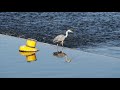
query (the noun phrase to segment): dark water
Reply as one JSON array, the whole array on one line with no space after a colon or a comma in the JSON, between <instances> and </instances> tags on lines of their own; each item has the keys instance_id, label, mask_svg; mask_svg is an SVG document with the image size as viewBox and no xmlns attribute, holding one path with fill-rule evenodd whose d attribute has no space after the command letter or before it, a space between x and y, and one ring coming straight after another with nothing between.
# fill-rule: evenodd
<instances>
[{"instance_id":1,"label":"dark water","mask_svg":"<svg viewBox=\"0 0 120 90\"><path fill-rule=\"evenodd\" d=\"M103 46L112 47L119 47L120 45L120 13L118 12L1 12L0 15L0 34L6 34L18 37L28 38L32 38L42 42L53 44L53 42L52 41L55 36L61 34L65 34L65 32L67 29L71 29L75 32L73 34L69 34L68 38L65 41L64 45L65 47L74 48L79 48L86 51L92 51L88 48L94 48Z\"/></svg>"}]
</instances>

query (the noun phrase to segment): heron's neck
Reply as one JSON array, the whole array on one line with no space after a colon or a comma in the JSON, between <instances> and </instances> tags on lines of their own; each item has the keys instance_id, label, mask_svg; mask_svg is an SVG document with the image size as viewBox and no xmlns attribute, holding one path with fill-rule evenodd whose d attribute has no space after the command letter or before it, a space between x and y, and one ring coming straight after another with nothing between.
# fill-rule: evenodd
<instances>
[{"instance_id":1,"label":"heron's neck","mask_svg":"<svg viewBox=\"0 0 120 90\"><path fill-rule=\"evenodd\" d=\"M69 36L68 35L68 32L67 30L65 37Z\"/></svg>"}]
</instances>

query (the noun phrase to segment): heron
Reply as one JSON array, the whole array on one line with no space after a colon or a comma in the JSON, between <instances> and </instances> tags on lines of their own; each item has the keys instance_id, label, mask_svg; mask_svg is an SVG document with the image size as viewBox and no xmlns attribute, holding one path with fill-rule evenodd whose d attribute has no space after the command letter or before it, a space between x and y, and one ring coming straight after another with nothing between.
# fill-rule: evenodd
<instances>
[{"instance_id":1,"label":"heron","mask_svg":"<svg viewBox=\"0 0 120 90\"><path fill-rule=\"evenodd\" d=\"M63 48L63 46L65 38L69 37L68 36L69 31L70 32L73 33L73 31L69 29L66 31L66 35L61 34L61 35L56 36L53 40L53 43L57 43L57 52L58 50L58 44L61 44Z\"/></svg>"}]
</instances>

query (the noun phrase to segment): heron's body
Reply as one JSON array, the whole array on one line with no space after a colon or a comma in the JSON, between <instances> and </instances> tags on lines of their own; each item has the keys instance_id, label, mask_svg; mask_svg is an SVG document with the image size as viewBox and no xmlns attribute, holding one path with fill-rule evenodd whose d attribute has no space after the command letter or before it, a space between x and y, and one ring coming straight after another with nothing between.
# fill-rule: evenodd
<instances>
[{"instance_id":1,"label":"heron's body","mask_svg":"<svg viewBox=\"0 0 120 90\"><path fill-rule=\"evenodd\" d=\"M61 42L65 40L65 36L63 35L57 35L59 36L55 37L53 41L54 43Z\"/></svg>"},{"instance_id":2,"label":"heron's body","mask_svg":"<svg viewBox=\"0 0 120 90\"><path fill-rule=\"evenodd\" d=\"M63 46L63 44L66 37L67 39L68 33L69 32L73 32L71 30L67 30L66 33L66 35L62 35L62 34L57 36L53 39L53 43L57 43L57 47L59 43L60 44Z\"/></svg>"},{"instance_id":3,"label":"heron's body","mask_svg":"<svg viewBox=\"0 0 120 90\"><path fill-rule=\"evenodd\" d=\"M63 41L64 41L66 37L63 35L59 35L55 37L53 41L53 42L58 44L62 44L63 47Z\"/></svg>"}]
</instances>

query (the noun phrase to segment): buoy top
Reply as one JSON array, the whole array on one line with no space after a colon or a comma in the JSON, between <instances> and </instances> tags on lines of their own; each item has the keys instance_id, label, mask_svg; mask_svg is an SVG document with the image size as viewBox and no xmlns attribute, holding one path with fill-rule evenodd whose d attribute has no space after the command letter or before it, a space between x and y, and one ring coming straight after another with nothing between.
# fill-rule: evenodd
<instances>
[{"instance_id":1,"label":"buoy top","mask_svg":"<svg viewBox=\"0 0 120 90\"><path fill-rule=\"evenodd\" d=\"M36 44L37 40L28 38L26 43L26 47L27 46L35 48L36 46Z\"/></svg>"}]
</instances>

